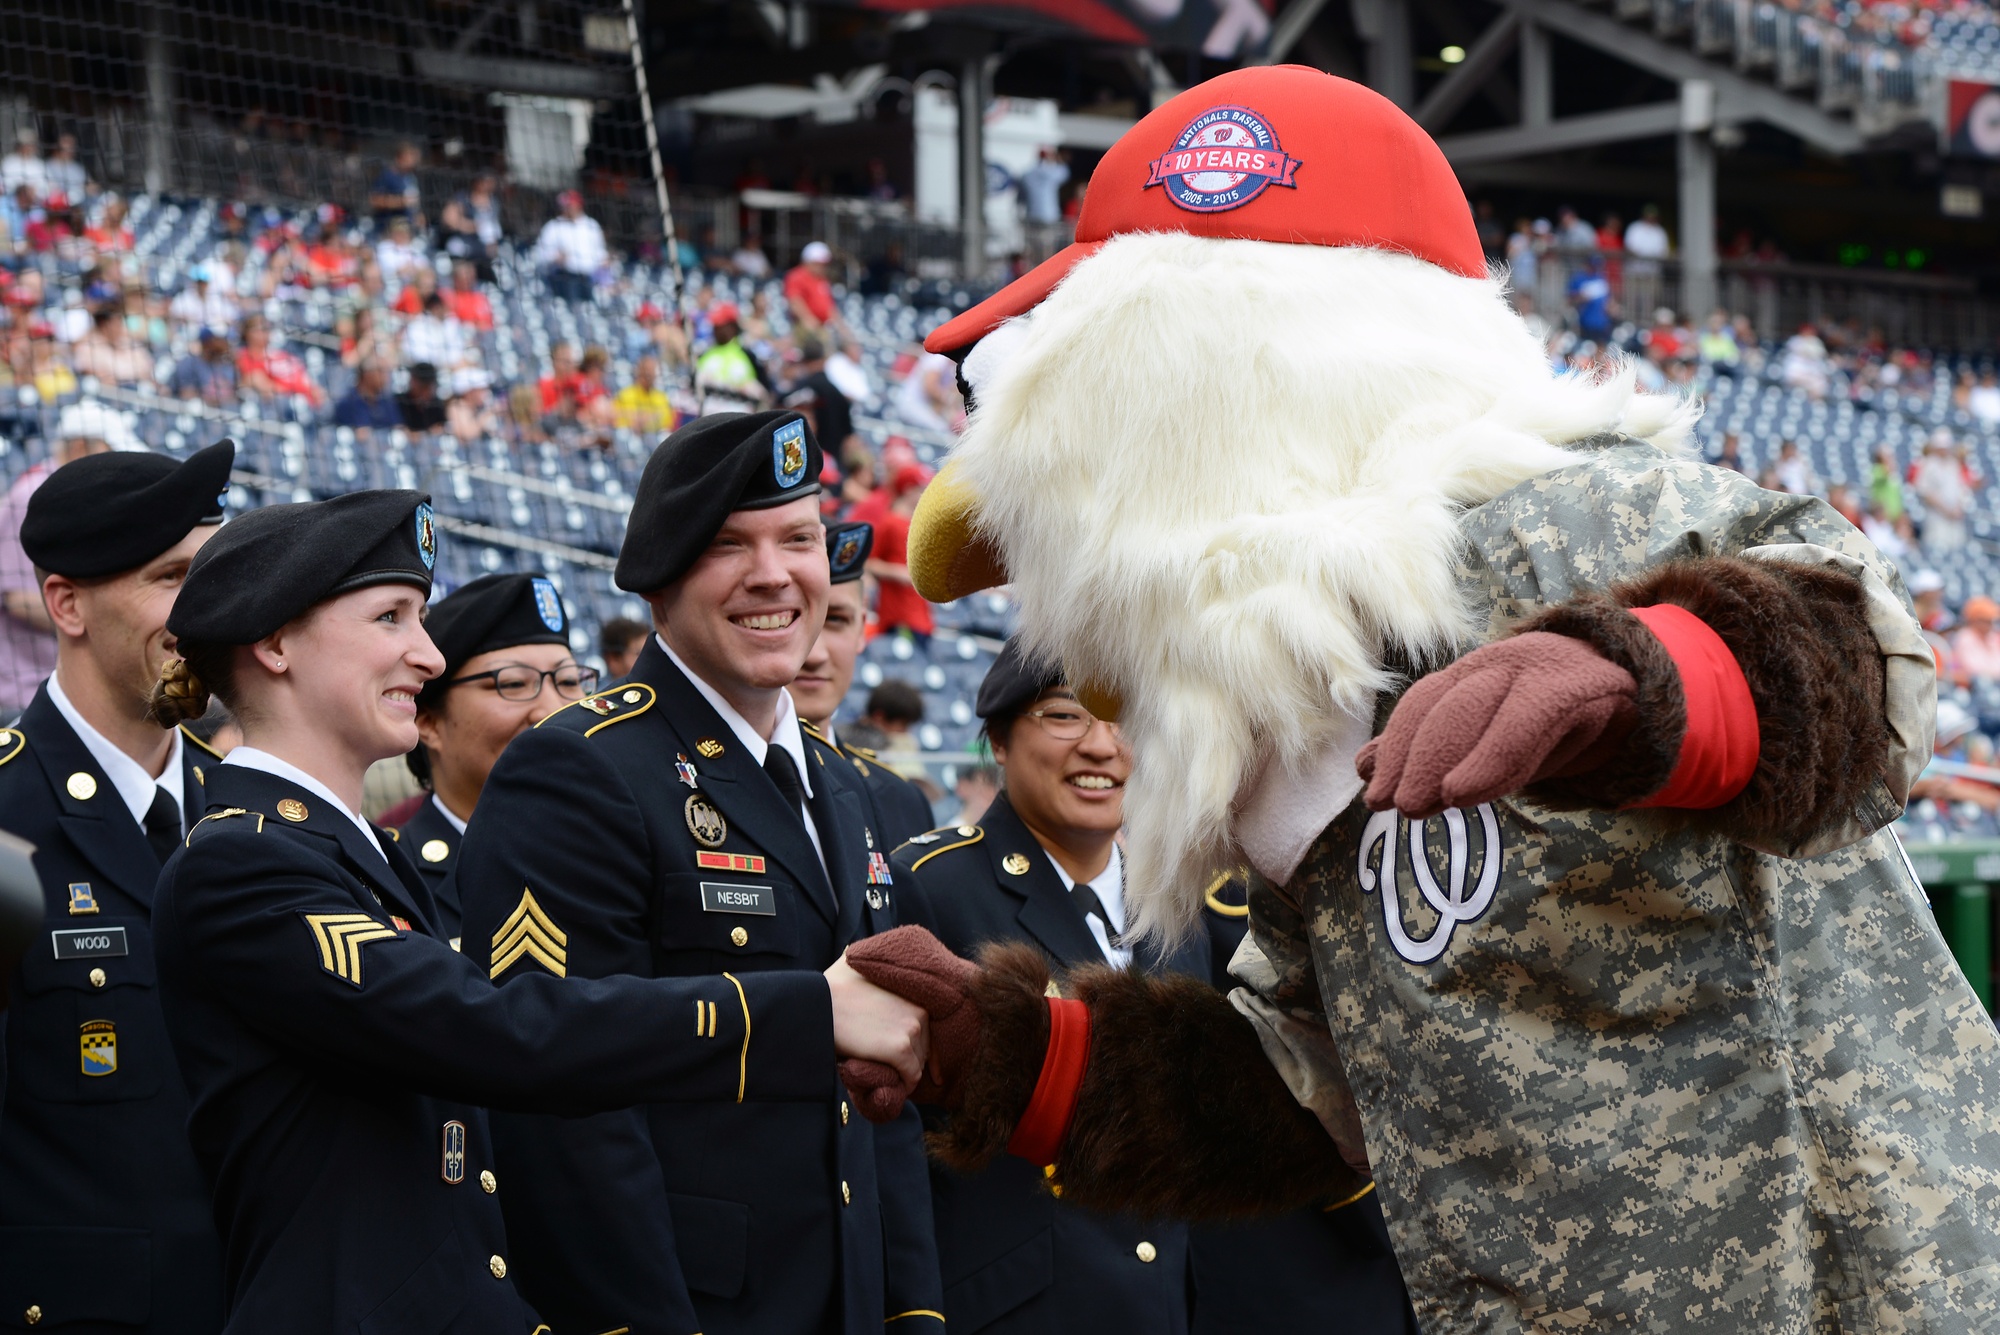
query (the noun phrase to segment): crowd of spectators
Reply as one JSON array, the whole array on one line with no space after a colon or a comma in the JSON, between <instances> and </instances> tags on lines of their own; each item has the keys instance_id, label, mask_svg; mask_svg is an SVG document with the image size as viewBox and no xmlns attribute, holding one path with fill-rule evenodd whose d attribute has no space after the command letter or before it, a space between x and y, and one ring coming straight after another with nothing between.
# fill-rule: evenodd
<instances>
[{"instance_id":1,"label":"crowd of spectators","mask_svg":"<svg viewBox=\"0 0 2000 1335\"><path fill-rule=\"evenodd\" d=\"M330 204L303 218L226 203L214 218L223 240L203 260L181 269L137 252L126 201L88 180L66 138L45 155L30 134L0 163L7 203L0 211L0 417L14 404L26 414L0 429L30 429L52 407L83 436L57 449L135 447L116 404L173 401L373 435L400 431L585 449L611 447L619 431L656 439L696 413L784 406L808 414L825 449L827 516L870 518L878 534L867 572L877 607L873 633L906 635L920 646L934 631L930 608L912 587L905 562L909 516L930 474L906 437L872 447L855 428L856 412L894 408L917 427L945 435L963 424L951 363L910 349L882 384L836 301L834 252L817 239L804 245L780 282L739 305L718 298L710 285L719 273L780 278L754 235L731 256L710 256L691 272L687 320L642 303L617 348L557 342L505 380L496 374L494 260L511 243L541 274L548 300L620 310L622 273L579 195L565 191L537 237L509 238L500 225L495 182L484 177L439 207L421 194L418 150L406 144L385 161L355 216ZM332 306L331 333L285 325L280 313L308 299ZM10 613L7 628L39 629ZM46 466L16 486L31 491ZM15 592L32 601L31 574Z\"/></svg>"}]
</instances>

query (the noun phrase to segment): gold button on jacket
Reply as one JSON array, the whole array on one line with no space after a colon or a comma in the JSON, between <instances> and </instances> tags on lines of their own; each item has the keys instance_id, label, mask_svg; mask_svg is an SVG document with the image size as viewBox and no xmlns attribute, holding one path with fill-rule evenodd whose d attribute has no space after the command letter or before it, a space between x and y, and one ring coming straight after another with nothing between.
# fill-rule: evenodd
<instances>
[{"instance_id":1,"label":"gold button on jacket","mask_svg":"<svg viewBox=\"0 0 2000 1335\"><path fill-rule=\"evenodd\" d=\"M732 943L740 948L746 945L749 939L748 931L739 925L731 930L730 937Z\"/></svg>"},{"instance_id":2,"label":"gold button on jacket","mask_svg":"<svg viewBox=\"0 0 2000 1335\"><path fill-rule=\"evenodd\" d=\"M507 1266L505 1260L497 1254L490 1257L489 1262L489 1269L495 1279L504 1279L507 1272Z\"/></svg>"},{"instance_id":3,"label":"gold button on jacket","mask_svg":"<svg viewBox=\"0 0 2000 1335\"><path fill-rule=\"evenodd\" d=\"M24 1319L27 1325L37 1325L42 1318L43 1313L39 1305L31 1305L25 1310Z\"/></svg>"},{"instance_id":4,"label":"gold button on jacket","mask_svg":"<svg viewBox=\"0 0 2000 1335\"><path fill-rule=\"evenodd\" d=\"M89 971L88 978L93 987L104 987L107 983L108 977L104 969L100 967L94 967Z\"/></svg>"},{"instance_id":5,"label":"gold button on jacket","mask_svg":"<svg viewBox=\"0 0 2000 1335\"><path fill-rule=\"evenodd\" d=\"M489 1170L482 1170L479 1176L479 1181L483 1190L489 1194L495 1193L497 1189L497 1180L495 1174Z\"/></svg>"},{"instance_id":6,"label":"gold button on jacket","mask_svg":"<svg viewBox=\"0 0 2000 1335\"><path fill-rule=\"evenodd\" d=\"M1141 1241L1136 1248L1136 1255L1141 1262L1150 1263L1156 1259L1158 1253L1156 1247L1150 1241Z\"/></svg>"},{"instance_id":7,"label":"gold button on jacket","mask_svg":"<svg viewBox=\"0 0 2000 1335\"><path fill-rule=\"evenodd\" d=\"M851 1192L849 1184L844 1180L841 1183L841 1194L844 1206L851 1204Z\"/></svg>"}]
</instances>

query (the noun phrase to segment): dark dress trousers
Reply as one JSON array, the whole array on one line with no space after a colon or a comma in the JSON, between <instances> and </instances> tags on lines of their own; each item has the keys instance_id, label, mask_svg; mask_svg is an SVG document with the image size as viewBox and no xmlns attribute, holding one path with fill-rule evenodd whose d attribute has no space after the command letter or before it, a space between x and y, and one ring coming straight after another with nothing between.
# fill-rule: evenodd
<instances>
[{"instance_id":1,"label":"dark dress trousers","mask_svg":"<svg viewBox=\"0 0 2000 1335\"><path fill-rule=\"evenodd\" d=\"M1273 1331L1324 1332L1328 1335L1415 1335L1417 1324L1373 1189L1346 1201L1246 1224L1200 1224L1190 1233L1195 1283L1194 1335L1263 1335ZM1203 920L1211 949L1211 980L1225 994L1240 985L1227 969L1248 928L1247 870L1218 878L1207 892Z\"/></svg>"},{"instance_id":2,"label":"dark dress trousers","mask_svg":"<svg viewBox=\"0 0 2000 1335\"><path fill-rule=\"evenodd\" d=\"M466 958L494 972L504 995L528 977L547 978L544 961L506 958L506 922L528 886L566 938L568 980L613 976L818 979L847 943L897 924L901 887L891 882L882 826L848 758L808 737L813 820L825 847L824 869L796 809L654 639L623 684L559 711L510 743L485 785L458 863ZM939 1283L917 1116L876 1129L847 1104L830 1039L799 1059L810 1097L651 1105L580 1121L496 1115L493 1123L503 1171L516 1188L505 1201L525 1292L560 1331L666 1330L655 1315L692 1302L705 1335L881 1334L939 1330Z\"/></svg>"},{"instance_id":3,"label":"dark dress trousers","mask_svg":"<svg viewBox=\"0 0 2000 1335\"><path fill-rule=\"evenodd\" d=\"M438 807L436 799L427 794L413 814L396 828L400 845L431 892L435 904L438 926L444 938L456 945L461 935L462 911L454 876L462 839L460 832Z\"/></svg>"},{"instance_id":4,"label":"dark dress trousers","mask_svg":"<svg viewBox=\"0 0 2000 1335\"><path fill-rule=\"evenodd\" d=\"M0 730L0 828L32 842L45 900L45 929L6 983L12 999L4 1046L5 1107L0 1119L0 1327L33 1323L64 1332L181 1332L210 1335L222 1325L220 1254L207 1189L186 1136L189 1102L162 1015L153 959L153 916L161 859L90 752L50 698L45 682L14 729ZM204 777L213 778L218 759L190 734L182 735L183 801L200 818Z\"/></svg>"},{"instance_id":5,"label":"dark dress trousers","mask_svg":"<svg viewBox=\"0 0 2000 1335\"><path fill-rule=\"evenodd\" d=\"M945 1311L954 1335L989 1332L999 1335L1172 1335L1189 1330L1191 1278L1187 1226L1177 1222L1106 1214L1064 1205L1045 1188L1041 1167L1004 1155L984 1172L970 1178L939 1167L932 1172L932 1195L945 1287ZM1040 947L1061 968L1106 961L1100 947L1058 873L1003 794L990 805L980 825L937 830L897 849L894 862L907 914L928 926L951 950L970 957L985 941L1027 941ZM1169 959L1136 953L1138 967L1208 974L1207 941L1197 938Z\"/></svg>"},{"instance_id":6,"label":"dark dress trousers","mask_svg":"<svg viewBox=\"0 0 2000 1335\"><path fill-rule=\"evenodd\" d=\"M560 980L545 973L501 990L439 937L429 890L385 830L380 853L352 820L320 796L282 777L221 764L208 771L209 813L163 870L155 912L155 947L167 1025L192 1095L191 1141L213 1187L231 1335L489 1335L538 1329L537 1317L515 1290L501 1207L512 1187L495 1163L483 1105L577 1115L644 1100L806 1099L822 1083L801 1073L831 1043L831 1013L823 981L797 978ZM521 896L521 941L559 961L563 947L529 897ZM692 1312L654 1312L659 1329L695 1330Z\"/></svg>"}]
</instances>

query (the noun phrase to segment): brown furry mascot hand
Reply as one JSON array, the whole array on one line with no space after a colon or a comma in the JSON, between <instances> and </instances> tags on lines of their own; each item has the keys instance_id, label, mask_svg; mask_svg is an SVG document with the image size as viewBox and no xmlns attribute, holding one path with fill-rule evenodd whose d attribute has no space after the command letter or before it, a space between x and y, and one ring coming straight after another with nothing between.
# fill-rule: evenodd
<instances>
[{"instance_id":1,"label":"brown furry mascot hand","mask_svg":"<svg viewBox=\"0 0 2000 1335\"><path fill-rule=\"evenodd\" d=\"M952 1116L928 1138L932 1155L958 1172L977 1172L1005 1151L1053 1166L1066 1200L1099 1209L1191 1218L1251 1217L1349 1198L1368 1183L1365 1166L1349 1163L1315 1116L1300 1105L1269 1062L1250 1023L1204 979L1190 976L1155 977L1105 966L1085 966L1068 975L1053 1001L1048 960L1026 943L988 943L975 964L956 957L924 929L910 925L853 944L847 961L872 982L925 1007L931 1014L931 1064L914 1097L951 1108ZM1070 1113L1060 1132L1037 1149L1022 1144L1047 1080L1055 1006L1079 1007L1089 1014L1087 1048ZM849 1061L841 1071L865 1116L882 1121L902 1109L894 1072Z\"/></svg>"},{"instance_id":2,"label":"brown furry mascot hand","mask_svg":"<svg viewBox=\"0 0 2000 1335\"><path fill-rule=\"evenodd\" d=\"M977 1052L981 1035L980 1017L970 995L980 971L976 965L954 954L923 927L903 926L852 944L845 955L850 965L868 981L925 1009L930 1015L930 1061L912 1096L920 1102L955 1107L966 1062ZM887 1123L900 1115L905 1101L900 1078L893 1069L876 1062L853 1058L841 1064L842 1079L866 1118Z\"/></svg>"},{"instance_id":3,"label":"brown furry mascot hand","mask_svg":"<svg viewBox=\"0 0 2000 1335\"><path fill-rule=\"evenodd\" d=\"M1516 792L1540 780L1586 773L1611 759L1637 723L1635 677L1581 640L1554 633L1532 632L1490 644L1415 682L1396 707L1383 733L1360 751L1356 766L1368 785L1365 801L1373 811L1393 807L1414 819L1431 817L1450 807L1470 807Z\"/></svg>"}]
</instances>

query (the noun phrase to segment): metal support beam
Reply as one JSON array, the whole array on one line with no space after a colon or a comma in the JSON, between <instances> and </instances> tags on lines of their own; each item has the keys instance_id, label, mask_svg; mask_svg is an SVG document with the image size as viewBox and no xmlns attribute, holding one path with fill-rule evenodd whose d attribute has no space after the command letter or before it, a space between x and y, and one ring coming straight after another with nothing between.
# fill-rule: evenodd
<instances>
[{"instance_id":1,"label":"metal support beam","mask_svg":"<svg viewBox=\"0 0 2000 1335\"><path fill-rule=\"evenodd\" d=\"M984 113L987 102L987 57L980 55L963 60L958 76L959 166L959 192L962 239L962 275L966 281L976 281L986 270L984 208L986 195L984 145Z\"/></svg>"},{"instance_id":2,"label":"metal support beam","mask_svg":"<svg viewBox=\"0 0 2000 1335\"><path fill-rule=\"evenodd\" d=\"M1400 107L1408 108L1414 103L1414 68L1408 7L1408 0L1351 0L1352 15L1357 33L1367 45L1367 84Z\"/></svg>"},{"instance_id":3,"label":"metal support beam","mask_svg":"<svg viewBox=\"0 0 2000 1335\"><path fill-rule=\"evenodd\" d=\"M1273 21L1269 39L1265 50L1250 63L1261 64L1274 64L1283 62L1292 49L1324 7L1328 0L1291 0L1287 7Z\"/></svg>"},{"instance_id":4,"label":"metal support beam","mask_svg":"<svg viewBox=\"0 0 2000 1335\"><path fill-rule=\"evenodd\" d=\"M1681 85L1681 126L1677 139L1678 208L1683 288L1682 313L1690 322L1703 319L1715 303L1717 264L1716 231L1716 154L1710 134L1714 118L1714 86L1705 80L1690 80Z\"/></svg>"},{"instance_id":5,"label":"metal support beam","mask_svg":"<svg viewBox=\"0 0 2000 1335\"><path fill-rule=\"evenodd\" d=\"M1533 21L1523 21L1519 37L1521 89L1520 94L1520 117L1523 124L1529 126L1544 126L1553 120L1553 79L1549 33Z\"/></svg>"},{"instance_id":6,"label":"metal support beam","mask_svg":"<svg viewBox=\"0 0 2000 1335\"><path fill-rule=\"evenodd\" d=\"M1434 134L1445 126L1470 97L1497 71L1513 48L1520 26L1518 18L1510 11L1503 11L1470 46L1464 60L1452 68L1431 90L1414 112L1414 118L1425 130Z\"/></svg>"},{"instance_id":7,"label":"metal support beam","mask_svg":"<svg viewBox=\"0 0 2000 1335\"><path fill-rule=\"evenodd\" d=\"M1716 123L1759 121L1774 126L1823 151L1842 156L1860 151L1865 141L1860 131L1848 122L1834 118L1809 103L1752 80L1601 13L1592 12L1566 0L1502 0L1516 14L1621 61L1674 82L1705 79L1716 87Z\"/></svg>"},{"instance_id":8,"label":"metal support beam","mask_svg":"<svg viewBox=\"0 0 2000 1335\"><path fill-rule=\"evenodd\" d=\"M173 135L177 94L176 66L173 37L174 9L166 0L157 0L147 6L144 51L147 114L144 176L147 193L156 197L173 187Z\"/></svg>"},{"instance_id":9,"label":"metal support beam","mask_svg":"<svg viewBox=\"0 0 2000 1335\"><path fill-rule=\"evenodd\" d=\"M1448 160L1455 166L1544 154L1584 147L1673 134L1681 128L1681 111L1679 103L1663 102L1637 107L1565 118L1540 126L1518 126L1448 137L1438 141Z\"/></svg>"}]
</instances>

